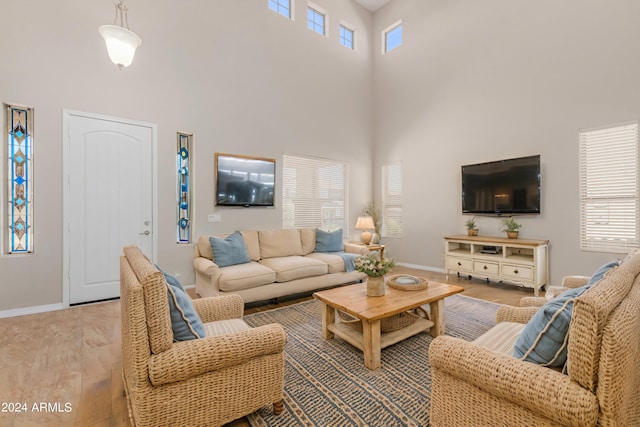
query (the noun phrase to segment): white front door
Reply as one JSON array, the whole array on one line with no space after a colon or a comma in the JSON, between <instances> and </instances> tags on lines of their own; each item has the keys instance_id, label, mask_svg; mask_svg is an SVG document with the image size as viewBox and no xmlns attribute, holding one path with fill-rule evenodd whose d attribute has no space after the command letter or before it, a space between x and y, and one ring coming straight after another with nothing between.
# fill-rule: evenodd
<instances>
[{"instance_id":1,"label":"white front door","mask_svg":"<svg viewBox=\"0 0 640 427\"><path fill-rule=\"evenodd\" d=\"M154 221L153 156L156 133L155 126L114 118L64 111L65 139L65 240L64 244L66 281L68 285L68 300L70 304L102 300L119 296L119 258L125 245L136 244L150 259L154 259Z\"/></svg>"}]
</instances>

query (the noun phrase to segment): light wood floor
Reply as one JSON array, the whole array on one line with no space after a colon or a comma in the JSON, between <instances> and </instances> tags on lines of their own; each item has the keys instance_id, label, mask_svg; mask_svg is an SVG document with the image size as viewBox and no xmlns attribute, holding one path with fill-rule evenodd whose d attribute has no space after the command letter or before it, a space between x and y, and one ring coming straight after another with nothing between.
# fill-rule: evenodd
<instances>
[{"instance_id":1,"label":"light wood floor","mask_svg":"<svg viewBox=\"0 0 640 427\"><path fill-rule=\"evenodd\" d=\"M116 301L85 305L53 312L3 319L0 320L0 403L6 406L0 407L0 427L19 426L81 426L86 427L129 426L126 403L123 393L120 347L120 303ZM488 283L482 280L461 278L452 275L447 282L465 287L463 295L516 306L521 297L534 295L532 290L504 284ZM398 267L392 273L406 273L446 282L444 274ZM287 301L248 308L246 314L291 304L312 298L307 296ZM249 426L244 418L229 424L234 427Z\"/></svg>"}]
</instances>

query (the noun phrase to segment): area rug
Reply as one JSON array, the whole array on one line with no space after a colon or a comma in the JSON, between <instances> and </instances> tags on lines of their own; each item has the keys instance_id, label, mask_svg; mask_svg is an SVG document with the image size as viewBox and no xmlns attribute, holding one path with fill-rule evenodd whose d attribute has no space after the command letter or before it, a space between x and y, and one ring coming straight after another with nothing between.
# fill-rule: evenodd
<instances>
[{"instance_id":1,"label":"area rug","mask_svg":"<svg viewBox=\"0 0 640 427\"><path fill-rule=\"evenodd\" d=\"M266 407L247 417L253 427L344 426L429 426L429 402L431 383L428 349L432 338L428 333L422 333L382 350L380 370L371 371L364 366L362 353L340 338L325 341L321 335L321 305L316 299L285 307L245 316L246 322L253 326L279 322L288 334L285 350L285 386L284 411L278 416L273 415L271 406ZM445 316L446 334L468 340L473 340L494 325L498 304L458 295L445 299Z\"/></svg>"}]
</instances>

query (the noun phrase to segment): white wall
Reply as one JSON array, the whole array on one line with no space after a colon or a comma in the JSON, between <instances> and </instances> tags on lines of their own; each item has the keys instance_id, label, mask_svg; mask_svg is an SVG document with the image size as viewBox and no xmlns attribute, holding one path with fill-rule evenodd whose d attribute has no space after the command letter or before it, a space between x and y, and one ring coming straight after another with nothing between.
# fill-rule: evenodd
<instances>
[{"instance_id":1,"label":"white wall","mask_svg":"<svg viewBox=\"0 0 640 427\"><path fill-rule=\"evenodd\" d=\"M483 0L394 0L374 15L374 124L376 191L379 195L380 167L384 162L401 160L403 165L403 205L405 234L403 239L386 239L389 254L406 263L444 269L443 235L465 232L460 200L460 165L537 154L542 156L542 215L517 218L524 224L521 237L550 239L551 281L556 284L565 274L591 274L601 263L621 255L584 252L579 250L578 129L639 119L640 111L640 2L633 0L575 0L563 1ZM380 55L380 31L399 19L403 19L403 45L386 55ZM501 235L497 217L478 218L480 234Z\"/></svg>"},{"instance_id":2,"label":"white wall","mask_svg":"<svg viewBox=\"0 0 640 427\"><path fill-rule=\"evenodd\" d=\"M295 0L296 19L292 22L267 9L267 0L193 0L182 2L167 0L128 0L130 28L144 39L131 66L120 72L109 60L97 27L113 21L113 2L73 0L54 2L43 0L26 0L18 2L3 1L0 5L0 37L5 48L0 75L0 101L35 107L34 169L35 254L20 256L0 255L3 294L0 311L62 303L62 110L66 108L158 124L158 261L168 272L179 273L185 285L193 283L192 246L175 244L175 145L177 130L194 134L195 219L194 235L256 227L281 227L281 205L273 209L214 209L213 165L214 151L276 158L280 161L284 152L347 161L350 166L350 223L354 225L356 217L371 195L372 88L371 13L351 1L313 0L329 12L330 38L325 38L306 29L306 1ZM354 52L338 44L338 25L340 18L357 27L359 49ZM222 223L207 223L207 214L221 213ZM2 163L0 170L4 175L6 164Z\"/></svg>"}]
</instances>

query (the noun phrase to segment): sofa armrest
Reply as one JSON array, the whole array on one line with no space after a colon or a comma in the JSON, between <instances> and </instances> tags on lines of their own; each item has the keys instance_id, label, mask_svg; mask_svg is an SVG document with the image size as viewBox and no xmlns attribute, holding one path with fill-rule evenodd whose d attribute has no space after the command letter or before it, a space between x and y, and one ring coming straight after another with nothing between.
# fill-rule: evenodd
<instances>
[{"instance_id":1,"label":"sofa armrest","mask_svg":"<svg viewBox=\"0 0 640 427\"><path fill-rule=\"evenodd\" d=\"M194 267L196 271L202 274L213 277L219 275L220 270L219 266L212 261L207 258L203 257L199 257L194 259Z\"/></svg>"},{"instance_id":2,"label":"sofa armrest","mask_svg":"<svg viewBox=\"0 0 640 427\"><path fill-rule=\"evenodd\" d=\"M562 425L595 425L598 417L598 403L595 395L569 379L567 375L539 365L522 361L506 355L494 352L457 338L442 336L433 340L429 349L429 357L434 376L441 375L439 371L471 385L496 398L527 409L550 419Z\"/></svg>"},{"instance_id":3,"label":"sofa armrest","mask_svg":"<svg viewBox=\"0 0 640 427\"><path fill-rule=\"evenodd\" d=\"M221 273L219 266L209 259L204 257L198 257L194 259L194 265L196 284L196 292L203 297L210 297L217 296L220 292L218 285L219 278Z\"/></svg>"},{"instance_id":4,"label":"sofa armrest","mask_svg":"<svg viewBox=\"0 0 640 427\"><path fill-rule=\"evenodd\" d=\"M498 308L496 315L496 323L505 322L527 323L531 318L537 312L540 307L516 307L505 305L503 305Z\"/></svg>"},{"instance_id":5,"label":"sofa armrest","mask_svg":"<svg viewBox=\"0 0 640 427\"><path fill-rule=\"evenodd\" d=\"M583 286L587 284L591 277L583 276L563 276L561 287L566 288L575 288Z\"/></svg>"},{"instance_id":6,"label":"sofa armrest","mask_svg":"<svg viewBox=\"0 0 640 427\"><path fill-rule=\"evenodd\" d=\"M164 352L152 355L149 360L149 377L152 384L156 386L182 381L206 373L245 363L252 359L267 355L282 353L286 342L286 334L282 326L278 324L269 324L235 334L216 336L174 343L170 349Z\"/></svg>"},{"instance_id":7,"label":"sofa armrest","mask_svg":"<svg viewBox=\"0 0 640 427\"><path fill-rule=\"evenodd\" d=\"M353 243L344 243L344 251L347 253L351 253L363 255L368 255L371 251L364 245L357 244Z\"/></svg>"},{"instance_id":8,"label":"sofa armrest","mask_svg":"<svg viewBox=\"0 0 640 427\"><path fill-rule=\"evenodd\" d=\"M244 308L244 301L238 294L228 294L215 297L196 299L193 300L194 307L201 319L204 323L239 318L243 318Z\"/></svg>"}]
</instances>

